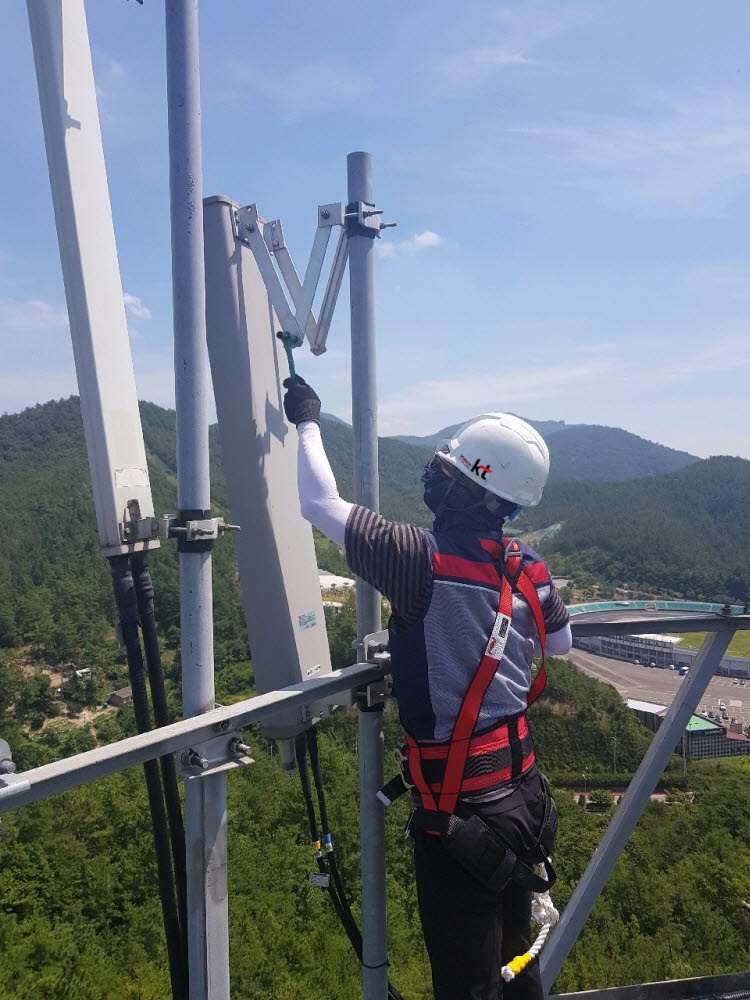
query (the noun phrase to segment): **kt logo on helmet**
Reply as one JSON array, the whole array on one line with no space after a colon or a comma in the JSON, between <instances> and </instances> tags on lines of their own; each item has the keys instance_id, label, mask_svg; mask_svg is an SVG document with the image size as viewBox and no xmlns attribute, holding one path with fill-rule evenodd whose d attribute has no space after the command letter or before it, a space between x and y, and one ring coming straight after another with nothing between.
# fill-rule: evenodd
<instances>
[{"instance_id":1,"label":"kt logo on helmet","mask_svg":"<svg viewBox=\"0 0 750 1000\"><path fill-rule=\"evenodd\" d=\"M471 468L471 472L476 473L482 480L486 480L487 474L493 470L488 466L484 466L480 464L479 459L477 459L474 464Z\"/></svg>"}]
</instances>

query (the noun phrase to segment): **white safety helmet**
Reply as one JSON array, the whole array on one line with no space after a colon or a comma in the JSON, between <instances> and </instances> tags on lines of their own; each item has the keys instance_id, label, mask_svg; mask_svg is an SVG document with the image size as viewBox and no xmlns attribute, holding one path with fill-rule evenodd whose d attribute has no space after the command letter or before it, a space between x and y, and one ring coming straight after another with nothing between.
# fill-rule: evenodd
<instances>
[{"instance_id":1,"label":"white safety helmet","mask_svg":"<svg viewBox=\"0 0 750 1000\"><path fill-rule=\"evenodd\" d=\"M474 483L495 495L523 507L535 506L540 502L549 471L549 451L540 434L522 419L507 413L485 413L472 418L462 425L451 439L438 446L437 454L440 459L462 473Z\"/></svg>"}]
</instances>

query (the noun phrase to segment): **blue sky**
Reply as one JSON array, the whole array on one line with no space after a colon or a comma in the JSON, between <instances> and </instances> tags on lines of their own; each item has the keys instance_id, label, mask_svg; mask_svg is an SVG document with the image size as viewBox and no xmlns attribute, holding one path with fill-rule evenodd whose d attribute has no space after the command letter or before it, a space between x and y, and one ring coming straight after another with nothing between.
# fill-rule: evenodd
<instances>
[{"instance_id":1,"label":"blue sky","mask_svg":"<svg viewBox=\"0 0 750 1000\"><path fill-rule=\"evenodd\" d=\"M309 251L319 203L346 199L345 153L364 148L374 153L376 201L397 224L379 243L376 264L380 433L426 433L480 411L509 409L530 417L615 425L700 455L731 453L750 458L748 376L750 372L750 68L747 0L710 4L679 0L536 3L342 2L257 4L241 0L203 0L201 7L204 194L226 194L243 203L257 201L265 217L280 217L299 268ZM163 6L160 0L88 0L87 8L117 238L139 394L164 405L173 403ZM0 67L2 156L0 163L0 413L76 391L25 9L19 1L3 5ZM326 411L349 416L348 301L342 296L324 357L297 352L298 369L319 390Z\"/></svg>"}]
</instances>

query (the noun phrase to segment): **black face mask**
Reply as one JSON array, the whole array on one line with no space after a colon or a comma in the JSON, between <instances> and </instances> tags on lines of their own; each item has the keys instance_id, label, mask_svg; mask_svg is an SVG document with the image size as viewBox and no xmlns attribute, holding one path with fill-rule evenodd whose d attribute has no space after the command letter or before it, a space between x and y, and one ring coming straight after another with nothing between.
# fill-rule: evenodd
<instances>
[{"instance_id":1,"label":"black face mask","mask_svg":"<svg viewBox=\"0 0 750 1000\"><path fill-rule=\"evenodd\" d=\"M498 507L493 512L487 508L484 498L477 500L475 493L461 482L460 476L443 473L439 458L435 456L425 468L421 480L424 486L424 502L435 515L433 530L442 531L453 529L488 534L502 534L503 521L518 510L517 505L501 499Z\"/></svg>"},{"instance_id":2,"label":"black face mask","mask_svg":"<svg viewBox=\"0 0 750 1000\"><path fill-rule=\"evenodd\" d=\"M455 475L446 475L437 456L434 456L425 468L421 480L424 487L424 502L432 512L438 515L447 509L455 510L464 509L471 505L475 502L468 489L462 485Z\"/></svg>"}]
</instances>

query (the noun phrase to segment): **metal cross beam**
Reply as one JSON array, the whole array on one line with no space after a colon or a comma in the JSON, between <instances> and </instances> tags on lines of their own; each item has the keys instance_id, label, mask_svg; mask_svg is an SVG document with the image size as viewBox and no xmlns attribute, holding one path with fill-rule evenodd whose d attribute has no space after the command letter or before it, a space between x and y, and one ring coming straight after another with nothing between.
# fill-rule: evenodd
<instances>
[{"instance_id":1,"label":"metal cross beam","mask_svg":"<svg viewBox=\"0 0 750 1000\"><path fill-rule=\"evenodd\" d=\"M232 731L273 716L282 707L336 701L335 695L365 687L383 677L384 667L370 663L360 663L319 678L315 678L177 722L171 725L23 772L0 773L0 814L69 789L173 752L180 752L225 733L228 739L236 738ZM228 760L234 752L228 747Z\"/></svg>"}]
</instances>

